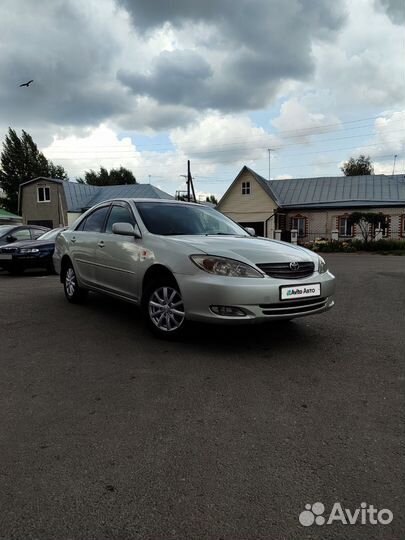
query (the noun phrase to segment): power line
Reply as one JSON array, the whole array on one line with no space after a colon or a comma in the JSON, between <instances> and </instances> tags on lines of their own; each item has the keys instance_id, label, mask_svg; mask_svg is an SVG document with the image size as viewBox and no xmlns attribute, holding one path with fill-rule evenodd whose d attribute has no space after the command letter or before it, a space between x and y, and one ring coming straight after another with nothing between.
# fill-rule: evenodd
<instances>
[{"instance_id":1,"label":"power line","mask_svg":"<svg viewBox=\"0 0 405 540\"><path fill-rule=\"evenodd\" d=\"M94 153L84 156L78 156L74 154L68 157L55 156L47 152L45 153L49 159L61 161L94 161L94 157L100 160L128 160L139 159L140 156L134 155L104 155L99 156ZM339 151L343 149L359 148L365 148L382 145L388 143L399 143L403 144L403 142L398 140L391 140L380 143L374 143L367 145L357 145L350 147L331 149L320 149L315 151L291 154L288 153L288 149L284 154L284 157L291 157L295 155L306 155L312 153L319 153L333 151ZM209 164L214 164L241 161L232 157L231 159L219 160L209 160ZM350 139L356 138L360 136L349 136L339 138L327 139L321 142L327 142ZM259 146L254 148L250 147L244 149L244 154L253 151L267 150L267 148ZM282 151L288 146L296 146L296 144L290 144L283 147L274 147L273 150ZM199 152L201 153L194 153L193 156L203 156L207 153ZM218 151L216 152L210 152L215 154L228 153L223 151ZM391 133L401 132L405 132L404 130L395 130ZM207 164L208 160L204 161L195 162ZM247 157L244 159L253 159ZM165 154L161 154L162 158ZM255 159L261 159L259 157Z\"/></svg>"},{"instance_id":2,"label":"power line","mask_svg":"<svg viewBox=\"0 0 405 540\"><path fill-rule=\"evenodd\" d=\"M299 128L284 130L280 130L275 133L266 133L263 135L276 136L286 133L294 133L291 138L304 136L308 131L310 135L316 135L318 130L321 134L333 132L329 130L325 132L323 130L330 127L340 127L343 125L374 120L380 118L384 118L380 115L346 121L338 123L325 124L322 126L303 128ZM156 146L170 147L174 143L155 143L143 144L136 144L136 148L146 148ZM370 126L355 126L346 128L345 131L356 129L362 129L365 127L372 127ZM239 137L232 137L231 141L245 140L246 136L241 136ZM97 148L115 148L111 145L96 145ZM403 122L403 120L391 120L390 123ZM232 143L221 143L221 146L225 146ZM256 138L262 139L262 136ZM339 132L340 130L334 130ZM64 149L65 145L63 145Z\"/></svg>"}]
</instances>

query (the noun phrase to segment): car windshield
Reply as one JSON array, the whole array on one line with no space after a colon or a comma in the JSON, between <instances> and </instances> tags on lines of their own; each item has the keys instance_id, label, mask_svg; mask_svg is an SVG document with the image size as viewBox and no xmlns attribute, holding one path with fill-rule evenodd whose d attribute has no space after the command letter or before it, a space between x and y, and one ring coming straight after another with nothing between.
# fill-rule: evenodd
<instances>
[{"instance_id":1,"label":"car windshield","mask_svg":"<svg viewBox=\"0 0 405 540\"><path fill-rule=\"evenodd\" d=\"M37 238L37 240L54 240L59 233L64 229L62 228L57 228L46 232Z\"/></svg>"},{"instance_id":2,"label":"car windshield","mask_svg":"<svg viewBox=\"0 0 405 540\"><path fill-rule=\"evenodd\" d=\"M149 232L160 235L221 235L244 236L249 237L249 234L241 227L219 212L203 205L195 205L145 202L135 204L141 216L142 220Z\"/></svg>"}]
</instances>

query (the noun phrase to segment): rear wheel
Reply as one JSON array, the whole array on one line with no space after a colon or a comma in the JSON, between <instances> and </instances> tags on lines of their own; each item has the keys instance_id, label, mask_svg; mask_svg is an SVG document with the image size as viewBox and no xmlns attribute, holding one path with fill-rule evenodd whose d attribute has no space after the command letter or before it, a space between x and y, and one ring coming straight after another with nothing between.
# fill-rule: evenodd
<instances>
[{"instance_id":1,"label":"rear wheel","mask_svg":"<svg viewBox=\"0 0 405 540\"><path fill-rule=\"evenodd\" d=\"M65 295L68 301L72 303L82 303L86 299L88 292L86 289L79 287L75 271L71 263L68 263L63 276L63 282Z\"/></svg>"},{"instance_id":2,"label":"rear wheel","mask_svg":"<svg viewBox=\"0 0 405 540\"><path fill-rule=\"evenodd\" d=\"M176 339L183 333L186 323L184 303L178 286L174 279L167 278L152 283L147 286L144 296L143 310L149 327L155 335L165 339Z\"/></svg>"}]
</instances>

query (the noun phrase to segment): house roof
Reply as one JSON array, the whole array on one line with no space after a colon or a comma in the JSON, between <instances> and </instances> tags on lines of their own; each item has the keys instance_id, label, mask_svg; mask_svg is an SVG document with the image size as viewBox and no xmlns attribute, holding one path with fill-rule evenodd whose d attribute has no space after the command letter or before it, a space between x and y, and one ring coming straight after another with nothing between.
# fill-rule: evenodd
<instances>
[{"instance_id":1,"label":"house roof","mask_svg":"<svg viewBox=\"0 0 405 540\"><path fill-rule=\"evenodd\" d=\"M332 207L365 206L380 206L405 205L405 175L365 175L363 176L325 177L313 178L302 178L283 180L272 180L268 182L280 201L283 207Z\"/></svg>"},{"instance_id":2,"label":"house roof","mask_svg":"<svg viewBox=\"0 0 405 540\"><path fill-rule=\"evenodd\" d=\"M150 184L135 184L107 186L97 186L56 179L38 177L29 181L25 182L20 185L20 189L24 186L40 180L45 180L48 182L58 183L63 185L67 206L67 212L81 212L105 200L116 198L145 198L174 199L171 195Z\"/></svg>"},{"instance_id":3,"label":"house roof","mask_svg":"<svg viewBox=\"0 0 405 540\"><path fill-rule=\"evenodd\" d=\"M156 187L150 184L134 184L130 185L102 186L99 186L99 190L92 195L83 206L82 208L89 208L105 200L116 198L141 198L164 199L173 199L175 198Z\"/></svg>"},{"instance_id":4,"label":"house roof","mask_svg":"<svg viewBox=\"0 0 405 540\"><path fill-rule=\"evenodd\" d=\"M244 167L241 172L248 170L268 194L281 208L313 208L375 206L405 206L405 175L375 175L307 178L300 178L277 180L267 180L248 167Z\"/></svg>"},{"instance_id":5,"label":"house roof","mask_svg":"<svg viewBox=\"0 0 405 540\"><path fill-rule=\"evenodd\" d=\"M82 184L75 182L67 182L63 182L63 186L65 194L67 206L67 211L73 211L81 212L83 208L87 208L87 202L99 192L99 186L95 186L86 184Z\"/></svg>"},{"instance_id":6,"label":"house roof","mask_svg":"<svg viewBox=\"0 0 405 540\"><path fill-rule=\"evenodd\" d=\"M2 208L0 208L0 220L5 221L3 220L7 220L11 222L17 222L22 221L22 217L21 217L6 210Z\"/></svg>"}]
</instances>

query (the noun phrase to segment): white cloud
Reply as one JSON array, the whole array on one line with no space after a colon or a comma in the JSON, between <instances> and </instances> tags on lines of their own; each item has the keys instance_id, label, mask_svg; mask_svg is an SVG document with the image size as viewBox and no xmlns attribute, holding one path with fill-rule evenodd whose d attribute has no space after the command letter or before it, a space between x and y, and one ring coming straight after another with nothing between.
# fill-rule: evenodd
<instances>
[{"instance_id":1,"label":"white cloud","mask_svg":"<svg viewBox=\"0 0 405 540\"><path fill-rule=\"evenodd\" d=\"M313 91L312 102L322 109L326 107L330 110L339 112L339 115L349 112L354 116L362 117L360 112L354 112L372 106L383 108L395 108L404 103L403 83L405 72L405 64L403 60L403 27L394 24L383 12L374 8L374 4L368 0L347 1L348 21L334 42L313 44L313 53L317 68L315 80L311 85Z\"/></svg>"},{"instance_id":2,"label":"white cloud","mask_svg":"<svg viewBox=\"0 0 405 540\"><path fill-rule=\"evenodd\" d=\"M336 116L315 112L311 112L296 96L282 103L279 116L272 121L272 125L278 129L280 137L292 138L296 143L309 143L312 134L322 132L327 132L329 125L334 124L334 131L339 125L339 120ZM323 126L326 129L320 130Z\"/></svg>"},{"instance_id":3,"label":"white cloud","mask_svg":"<svg viewBox=\"0 0 405 540\"><path fill-rule=\"evenodd\" d=\"M247 116L237 115L220 116L219 114L210 114L201 118L199 122L188 127L175 129L170 133L170 138L176 148L185 155L195 158L199 161L209 161L213 163L222 163L233 162L236 168L245 162L267 156L267 148L279 144L279 140L262 128L255 126Z\"/></svg>"},{"instance_id":4,"label":"white cloud","mask_svg":"<svg viewBox=\"0 0 405 540\"><path fill-rule=\"evenodd\" d=\"M187 158L180 148L170 151L163 152L151 151L139 151L129 137L119 138L113 129L105 125L101 125L88 131L84 136L69 135L65 137L55 137L50 145L42 149L46 157L55 163L63 165L66 169L71 179L84 176L85 171L92 169L97 170L102 166L108 169L115 168L122 166L131 170L139 182L144 183L150 182L155 185L172 193L177 189L181 189L184 179L180 176L187 172ZM197 164L193 169L193 175L207 175L213 172L214 166L209 163Z\"/></svg>"},{"instance_id":5,"label":"white cloud","mask_svg":"<svg viewBox=\"0 0 405 540\"><path fill-rule=\"evenodd\" d=\"M369 155L374 163L374 169L376 174L392 174L394 158L397 154L396 173L400 172L405 173L403 166L403 159L405 152L405 110L391 113L386 113L375 120L374 127L374 136L367 141L367 145L359 146L353 155L361 155L359 154Z\"/></svg>"}]
</instances>

